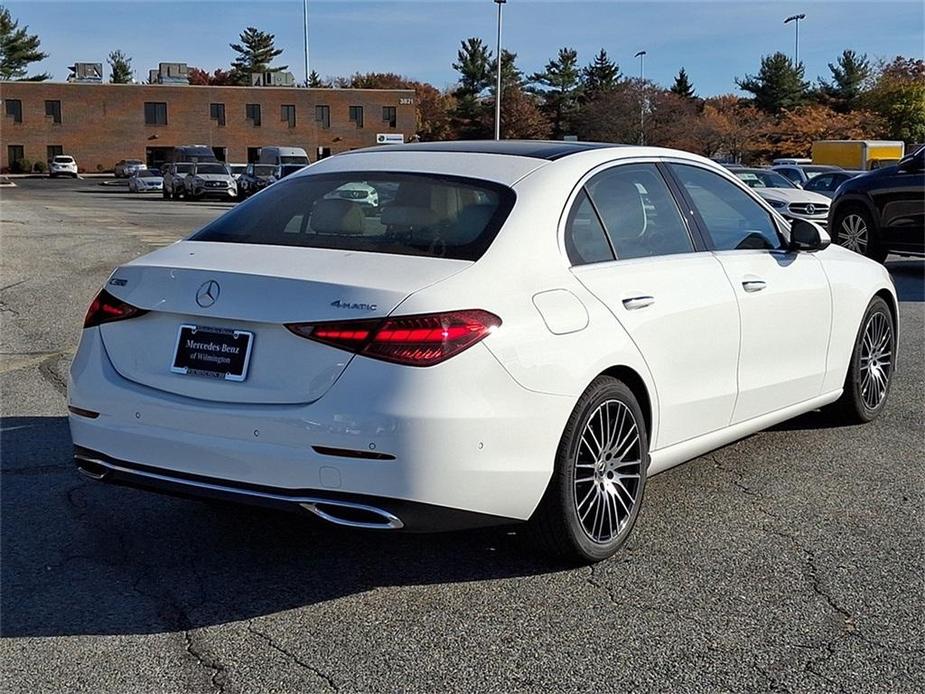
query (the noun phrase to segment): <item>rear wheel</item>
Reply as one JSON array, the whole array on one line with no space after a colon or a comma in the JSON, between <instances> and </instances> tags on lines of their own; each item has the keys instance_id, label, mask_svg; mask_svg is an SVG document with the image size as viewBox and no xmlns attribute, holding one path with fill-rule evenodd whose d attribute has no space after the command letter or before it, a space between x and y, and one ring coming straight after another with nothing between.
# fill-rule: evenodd
<instances>
[{"instance_id":1,"label":"rear wheel","mask_svg":"<svg viewBox=\"0 0 925 694\"><path fill-rule=\"evenodd\" d=\"M881 297L874 297L867 308L856 338L844 386L843 394L835 406L844 417L854 422L862 423L871 421L880 415L886 403L892 379L896 347L895 329L892 315L886 302Z\"/></svg>"},{"instance_id":2,"label":"rear wheel","mask_svg":"<svg viewBox=\"0 0 925 694\"><path fill-rule=\"evenodd\" d=\"M533 535L551 552L569 561L588 563L600 561L614 555L627 539L635 523L642 501L648 461L648 442L641 409L631 390L619 380L602 376L595 379L579 400L569 419L558 448L554 473L545 495L531 520Z\"/></svg>"},{"instance_id":3,"label":"rear wheel","mask_svg":"<svg viewBox=\"0 0 925 694\"><path fill-rule=\"evenodd\" d=\"M853 207L839 214L836 220L835 228L836 240L838 244L853 251L866 256L879 262L883 262L887 254L881 247L879 235L871 217L867 211L858 207Z\"/></svg>"}]
</instances>

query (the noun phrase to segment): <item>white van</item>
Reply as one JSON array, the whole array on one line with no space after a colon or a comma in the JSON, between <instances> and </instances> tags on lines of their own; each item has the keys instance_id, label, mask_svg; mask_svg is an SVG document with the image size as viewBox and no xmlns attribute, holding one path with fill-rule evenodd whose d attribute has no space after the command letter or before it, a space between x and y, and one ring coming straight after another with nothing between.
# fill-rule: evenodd
<instances>
[{"instance_id":1,"label":"white van","mask_svg":"<svg viewBox=\"0 0 925 694\"><path fill-rule=\"evenodd\" d=\"M269 164L278 166L285 164L299 164L306 165L310 163L306 152L304 149L296 147L262 147L259 152L258 164Z\"/></svg>"}]
</instances>

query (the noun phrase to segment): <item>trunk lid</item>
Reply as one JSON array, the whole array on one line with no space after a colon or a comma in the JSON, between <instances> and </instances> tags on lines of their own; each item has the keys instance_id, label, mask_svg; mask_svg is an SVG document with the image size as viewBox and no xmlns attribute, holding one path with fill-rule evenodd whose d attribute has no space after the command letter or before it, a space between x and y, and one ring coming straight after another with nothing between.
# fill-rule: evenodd
<instances>
[{"instance_id":1,"label":"trunk lid","mask_svg":"<svg viewBox=\"0 0 925 694\"><path fill-rule=\"evenodd\" d=\"M411 293L449 277L472 264L467 261L322 249L226 243L179 242L117 268L106 287L112 295L150 313L128 320L99 326L107 354L118 373L131 381L179 395L223 402L279 404L308 403L320 398L342 373L352 354L301 338L286 330L284 323L358 319L386 316ZM245 378L242 382L172 372L182 325L249 332L254 336Z\"/></svg>"}]
</instances>

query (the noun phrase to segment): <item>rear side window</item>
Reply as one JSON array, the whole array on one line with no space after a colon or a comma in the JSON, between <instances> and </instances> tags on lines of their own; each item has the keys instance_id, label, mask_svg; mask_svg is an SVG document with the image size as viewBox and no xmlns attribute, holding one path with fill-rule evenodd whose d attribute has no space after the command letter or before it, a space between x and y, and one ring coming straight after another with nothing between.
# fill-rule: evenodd
<instances>
[{"instance_id":1,"label":"rear side window","mask_svg":"<svg viewBox=\"0 0 925 694\"><path fill-rule=\"evenodd\" d=\"M696 166L670 164L670 168L678 178L692 200L711 238L716 250L765 249L780 249L782 243L770 214L744 191L718 174Z\"/></svg>"},{"instance_id":2,"label":"rear side window","mask_svg":"<svg viewBox=\"0 0 925 694\"><path fill-rule=\"evenodd\" d=\"M631 164L613 167L597 175L586 184L586 189L598 212L619 260L694 252L694 247L689 233L667 184L654 164Z\"/></svg>"},{"instance_id":3,"label":"rear side window","mask_svg":"<svg viewBox=\"0 0 925 694\"><path fill-rule=\"evenodd\" d=\"M581 265L614 260L614 255L598 216L584 190L581 190L573 204L568 217L565 233L565 242L568 258L573 265Z\"/></svg>"},{"instance_id":4,"label":"rear side window","mask_svg":"<svg viewBox=\"0 0 925 694\"><path fill-rule=\"evenodd\" d=\"M323 248L476 260L487 250L514 205L515 194L510 188L487 181L442 175L377 172L361 173L347 172L298 176L280 181L197 232L189 240Z\"/></svg>"}]
</instances>

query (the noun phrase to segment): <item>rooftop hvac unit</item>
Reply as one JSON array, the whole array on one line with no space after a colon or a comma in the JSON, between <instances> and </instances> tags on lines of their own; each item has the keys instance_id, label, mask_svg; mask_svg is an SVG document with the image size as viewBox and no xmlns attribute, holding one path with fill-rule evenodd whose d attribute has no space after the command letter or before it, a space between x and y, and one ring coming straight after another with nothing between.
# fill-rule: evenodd
<instances>
[{"instance_id":1,"label":"rooftop hvac unit","mask_svg":"<svg viewBox=\"0 0 925 694\"><path fill-rule=\"evenodd\" d=\"M72 73L67 77L68 82L83 83L102 83L102 63L96 63L78 62L68 68Z\"/></svg>"},{"instance_id":2,"label":"rooftop hvac unit","mask_svg":"<svg viewBox=\"0 0 925 694\"><path fill-rule=\"evenodd\" d=\"M158 73L158 83L165 84L189 84L188 71L188 66L184 63L160 63Z\"/></svg>"},{"instance_id":3,"label":"rooftop hvac unit","mask_svg":"<svg viewBox=\"0 0 925 694\"><path fill-rule=\"evenodd\" d=\"M263 73L251 73L251 86L284 87L295 87L295 78L292 72L274 71L268 71Z\"/></svg>"}]
</instances>

